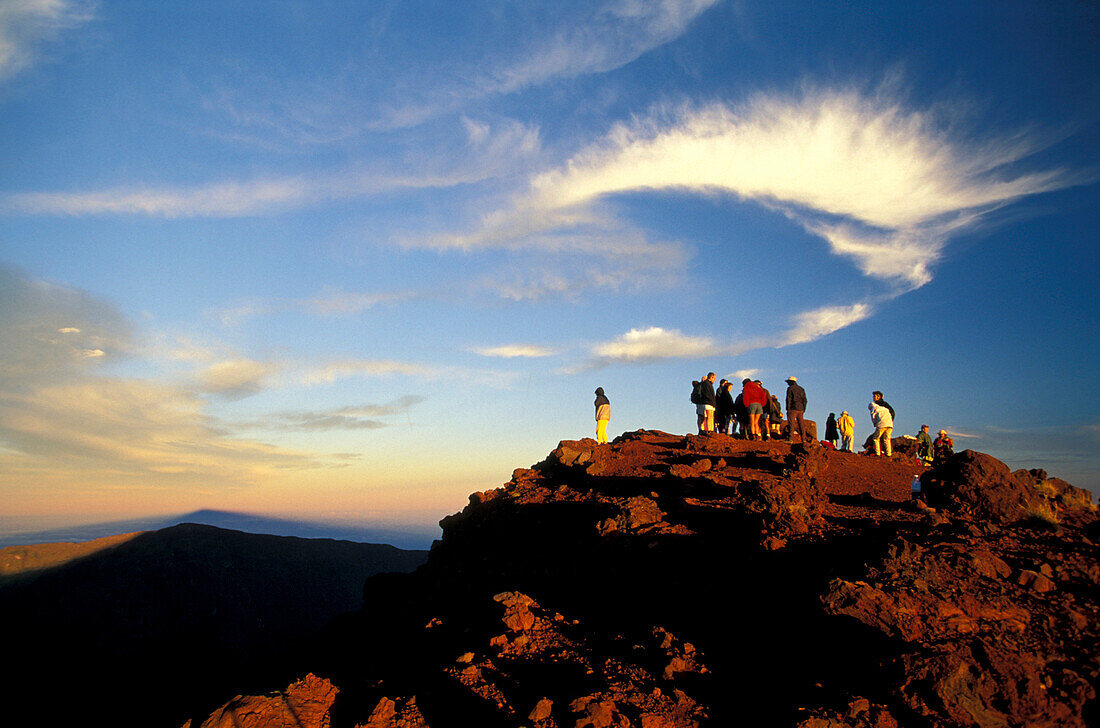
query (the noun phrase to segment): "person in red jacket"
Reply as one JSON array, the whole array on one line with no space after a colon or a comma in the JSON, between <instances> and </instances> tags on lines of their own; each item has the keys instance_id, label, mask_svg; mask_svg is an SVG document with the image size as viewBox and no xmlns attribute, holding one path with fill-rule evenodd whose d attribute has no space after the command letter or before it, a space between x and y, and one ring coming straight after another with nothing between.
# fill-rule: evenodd
<instances>
[{"instance_id":1,"label":"person in red jacket","mask_svg":"<svg viewBox=\"0 0 1100 728\"><path fill-rule=\"evenodd\" d=\"M767 398L762 387L746 377L743 381L742 395L744 406L748 409L749 425L749 440L761 440L760 419L767 402Z\"/></svg>"}]
</instances>

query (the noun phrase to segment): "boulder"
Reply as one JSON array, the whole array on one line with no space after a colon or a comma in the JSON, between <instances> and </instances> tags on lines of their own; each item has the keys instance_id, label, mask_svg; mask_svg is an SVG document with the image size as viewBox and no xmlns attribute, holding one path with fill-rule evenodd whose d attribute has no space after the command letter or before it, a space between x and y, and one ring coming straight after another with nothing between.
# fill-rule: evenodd
<instances>
[{"instance_id":1,"label":"boulder","mask_svg":"<svg viewBox=\"0 0 1100 728\"><path fill-rule=\"evenodd\" d=\"M985 520L1003 524L1016 522L1026 517L1041 498L1029 485L1013 475L1004 463L991 456L971 450L965 450L950 457L922 476L921 483L929 505L977 520Z\"/></svg>"}]
</instances>

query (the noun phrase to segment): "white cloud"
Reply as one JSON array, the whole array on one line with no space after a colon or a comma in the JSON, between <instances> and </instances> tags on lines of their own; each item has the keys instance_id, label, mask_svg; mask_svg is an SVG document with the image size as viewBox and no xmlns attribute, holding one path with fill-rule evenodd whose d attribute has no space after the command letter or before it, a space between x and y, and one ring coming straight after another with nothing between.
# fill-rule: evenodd
<instances>
[{"instance_id":1,"label":"white cloud","mask_svg":"<svg viewBox=\"0 0 1100 728\"><path fill-rule=\"evenodd\" d=\"M791 97L760 95L740 109L720 104L642 119L615 127L602 142L574 156L565 167L535 177L530 196L517 204L517 210L534 209L551 218L554 211L582 209L611 194L643 190L689 190L704 194L725 193L778 208L810 231L827 239L835 253L855 258L865 274L914 286L926 283L949 232L974 221L981 212L1026 196L1069 186L1074 181L1061 170L1013 174L1007 168L1036 151L1039 145L1020 138L973 140L952 137L927 113L905 108L895 100L848 91L824 91Z\"/></svg>"},{"instance_id":2,"label":"white cloud","mask_svg":"<svg viewBox=\"0 0 1100 728\"><path fill-rule=\"evenodd\" d=\"M476 348L472 350L477 354L488 357L515 358L537 358L551 356L557 353L556 350L539 345L523 344L513 344L494 347L488 347Z\"/></svg>"},{"instance_id":3,"label":"white cloud","mask_svg":"<svg viewBox=\"0 0 1100 728\"><path fill-rule=\"evenodd\" d=\"M204 393L217 395L230 400L240 399L262 391L266 381L274 371L274 366L244 358L220 362L209 366L198 374L199 390Z\"/></svg>"},{"instance_id":4,"label":"white cloud","mask_svg":"<svg viewBox=\"0 0 1100 728\"><path fill-rule=\"evenodd\" d=\"M731 380L736 381L742 381L745 379L750 379L755 377L759 374L760 370L755 368L749 368L747 369L742 369L734 371L730 376Z\"/></svg>"},{"instance_id":5,"label":"white cloud","mask_svg":"<svg viewBox=\"0 0 1100 728\"><path fill-rule=\"evenodd\" d=\"M302 384L309 385L329 384L339 380L357 377L428 377L437 374L432 368L418 364L389 360L368 360L347 359L331 362L307 370L301 374Z\"/></svg>"},{"instance_id":6,"label":"white cloud","mask_svg":"<svg viewBox=\"0 0 1100 728\"><path fill-rule=\"evenodd\" d=\"M78 26L89 21L93 17L94 2L79 0L0 0L0 82L32 64L35 59L36 51L43 42L53 40L61 31Z\"/></svg>"},{"instance_id":7,"label":"white cloud","mask_svg":"<svg viewBox=\"0 0 1100 728\"><path fill-rule=\"evenodd\" d=\"M644 362L667 358L695 358L722 353L709 337L688 336L675 329L668 330L658 327L650 327L643 329L632 329L611 342L597 345L591 350L600 359L633 362Z\"/></svg>"},{"instance_id":8,"label":"white cloud","mask_svg":"<svg viewBox=\"0 0 1100 728\"><path fill-rule=\"evenodd\" d=\"M870 316L874 309L867 303L858 303L848 306L832 306L801 313L796 316L794 327L785 333L775 346L784 346L810 342L839 330Z\"/></svg>"}]
</instances>

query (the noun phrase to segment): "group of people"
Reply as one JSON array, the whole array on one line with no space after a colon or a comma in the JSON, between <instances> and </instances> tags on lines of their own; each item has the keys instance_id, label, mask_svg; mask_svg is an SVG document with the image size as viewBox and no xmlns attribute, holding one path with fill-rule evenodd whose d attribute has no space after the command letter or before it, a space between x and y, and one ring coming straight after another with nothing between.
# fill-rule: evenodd
<instances>
[{"instance_id":1,"label":"group of people","mask_svg":"<svg viewBox=\"0 0 1100 728\"><path fill-rule=\"evenodd\" d=\"M710 371L704 378L692 382L691 402L696 405L697 425L699 434L722 433L750 440L766 440L781 436L784 419L778 398L765 388L760 380L743 379L740 393L735 398L732 393L734 383L723 378L715 391L716 374ZM892 436L895 411L880 391L875 390L868 408L874 430L863 447L866 452L873 450L876 456L892 457ZM789 442L810 443L809 434L804 418L808 397L794 375L786 379L787 438ZM831 412L826 423L824 444L840 451L854 452L855 422L846 409L839 418ZM922 425L917 437L917 458L928 466L953 454L953 441L942 428L933 442L927 425ZM610 403L601 386L595 390L595 401L598 443L607 443L606 429L610 416Z\"/></svg>"},{"instance_id":2,"label":"group of people","mask_svg":"<svg viewBox=\"0 0 1100 728\"><path fill-rule=\"evenodd\" d=\"M717 393L714 388L716 373L710 372L699 381L693 381L691 401L696 405L698 432L702 434L716 432L753 440L767 440L781 435L784 418L778 398L767 390L760 380L743 379L740 392L736 397L732 394L734 383L725 379L720 380ZM787 379L786 405L789 440L793 442L797 433L800 442L809 442L804 416L807 401L806 392L797 382L797 377L792 376Z\"/></svg>"}]
</instances>

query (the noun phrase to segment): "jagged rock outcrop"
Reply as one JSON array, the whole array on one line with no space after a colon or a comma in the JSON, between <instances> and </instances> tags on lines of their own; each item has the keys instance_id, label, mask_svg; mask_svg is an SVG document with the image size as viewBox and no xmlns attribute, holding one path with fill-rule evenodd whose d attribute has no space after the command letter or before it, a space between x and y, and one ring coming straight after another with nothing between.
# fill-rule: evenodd
<instances>
[{"instance_id":1,"label":"jagged rock outcrop","mask_svg":"<svg viewBox=\"0 0 1100 728\"><path fill-rule=\"evenodd\" d=\"M302 666L332 680L341 691L332 708L332 727L385 726L671 727L744 725L838 728L1086 727L1097 719L1096 683L1100 673L1100 528L1090 494L1038 471L1010 472L1002 462L968 450L928 471L910 458L876 458L799 445L637 431L600 446L591 440L564 441L541 463L517 469L504 487L473 494L465 510L442 520L443 538L417 573L368 580L367 609L335 624ZM921 474L928 503L911 501L912 476Z\"/></svg>"}]
</instances>

